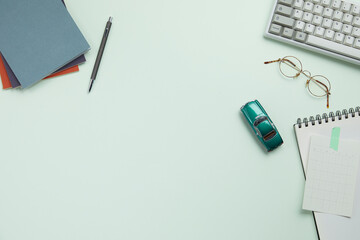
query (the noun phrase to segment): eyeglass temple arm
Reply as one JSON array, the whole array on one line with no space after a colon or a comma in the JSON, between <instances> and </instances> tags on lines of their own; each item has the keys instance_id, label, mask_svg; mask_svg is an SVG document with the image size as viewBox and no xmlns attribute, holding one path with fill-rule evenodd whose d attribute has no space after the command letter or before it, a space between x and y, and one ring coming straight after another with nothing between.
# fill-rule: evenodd
<instances>
[{"instance_id":1,"label":"eyeglass temple arm","mask_svg":"<svg viewBox=\"0 0 360 240\"><path fill-rule=\"evenodd\" d=\"M276 62L280 62L281 61L280 57L279 59L271 61L267 61L263 63L265 64L268 64Z\"/></svg>"},{"instance_id":2,"label":"eyeglass temple arm","mask_svg":"<svg viewBox=\"0 0 360 240\"><path fill-rule=\"evenodd\" d=\"M267 61L263 63L266 64L268 64L276 62L285 61L289 62L290 63L295 67L297 65L295 64L291 61L285 58L281 59L279 57L279 59L271 61Z\"/></svg>"},{"instance_id":3,"label":"eyeglass temple arm","mask_svg":"<svg viewBox=\"0 0 360 240\"><path fill-rule=\"evenodd\" d=\"M328 87L323 83L315 79L313 79L316 83L321 85L327 90L325 90L327 97L327 108L329 108L329 95L331 95L331 93L329 91ZM308 80L307 83L308 86L310 80Z\"/></svg>"},{"instance_id":4,"label":"eyeglass temple arm","mask_svg":"<svg viewBox=\"0 0 360 240\"><path fill-rule=\"evenodd\" d=\"M327 97L327 108L329 108L329 96L330 94L328 92Z\"/></svg>"}]
</instances>

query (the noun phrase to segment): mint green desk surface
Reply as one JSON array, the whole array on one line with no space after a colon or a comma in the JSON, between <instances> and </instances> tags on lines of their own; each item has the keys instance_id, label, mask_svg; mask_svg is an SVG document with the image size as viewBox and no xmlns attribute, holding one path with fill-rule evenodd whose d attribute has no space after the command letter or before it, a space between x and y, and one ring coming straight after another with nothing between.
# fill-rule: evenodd
<instances>
[{"instance_id":1,"label":"mint green desk surface","mask_svg":"<svg viewBox=\"0 0 360 240\"><path fill-rule=\"evenodd\" d=\"M325 99L317 99L310 96L305 89L305 80L287 80L280 75L277 64L266 65L262 62L293 54L303 61L304 68L315 74L323 74L330 79L333 87L329 111L359 106L360 68L349 64L263 38L265 27L274 1L263 1L262 5L232 0L173 0L95 1L78 0L67 2L69 11L93 49L87 54L88 62L80 68L81 72L41 82L26 90L0 90L1 127L0 190L0 240L97 240L101 239L152 240L265 240L317 240L312 213L301 210L304 186L304 178L293 130L297 118L328 112ZM284 145L270 154L265 153L240 113L240 107L248 101L256 98L260 101L276 125L284 140ZM87 94L89 79L106 22L110 15L115 18L92 94Z\"/></svg>"}]
</instances>

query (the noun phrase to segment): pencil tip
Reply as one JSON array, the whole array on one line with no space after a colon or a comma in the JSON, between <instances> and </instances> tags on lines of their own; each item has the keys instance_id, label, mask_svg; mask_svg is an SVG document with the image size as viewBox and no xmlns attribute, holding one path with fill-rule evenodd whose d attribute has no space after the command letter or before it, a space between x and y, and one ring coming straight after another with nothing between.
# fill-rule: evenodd
<instances>
[{"instance_id":1,"label":"pencil tip","mask_svg":"<svg viewBox=\"0 0 360 240\"><path fill-rule=\"evenodd\" d=\"M93 83L93 79L90 80L90 84L89 88L88 93L90 93L92 88Z\"/></svg>"}]
</instances>

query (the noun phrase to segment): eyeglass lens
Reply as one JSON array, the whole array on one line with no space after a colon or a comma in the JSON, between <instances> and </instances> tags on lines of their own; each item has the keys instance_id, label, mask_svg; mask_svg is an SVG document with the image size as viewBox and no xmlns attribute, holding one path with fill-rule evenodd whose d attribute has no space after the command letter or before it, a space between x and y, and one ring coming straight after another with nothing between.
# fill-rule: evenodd
<instances>
[{"instance_id":1,"label":"eyeglass lens","mask_svg":"<svg viewBox=\"0 0 360 240\"><path fill-rule=\"evenodd\" d=\"M309 92L313 95L317 97L323 97L327 95L331 88L329 80L325 77L320 75L318 75L311 78L307 85L308 89Z\"/></svg>"},{"instance_id":2,"label":"eyeglass lens","mask_svg":"<svg viewBox=\"0 0 360 240\"><path fill-rule=\"evenodd\" d=\"M281 59L279 67L282 74L287 77L290 78L294 78L298 76L302 71L302 65L301 61L294 57L288 56L290 57L285 57L282 59Z\"/></svg>"}]
</instances>

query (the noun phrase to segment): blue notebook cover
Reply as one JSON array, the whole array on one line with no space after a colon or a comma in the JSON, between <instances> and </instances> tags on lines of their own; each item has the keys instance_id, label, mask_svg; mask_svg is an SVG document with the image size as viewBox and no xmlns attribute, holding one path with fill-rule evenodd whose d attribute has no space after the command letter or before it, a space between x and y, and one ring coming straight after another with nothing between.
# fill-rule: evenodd
<instances>
[{"instance_id":1,"label":"blue notebook cover","mask_svg":"<svg viewBox=\"0 0 360 240\"><path fill-rule=\"evenodd\" d=\"M0 0L0 34L5 37L0 37L0 50L21 84L23 88L29 87L89 50L89 45L61 1L57 0Z\"/></svg>"}]
</instances>

